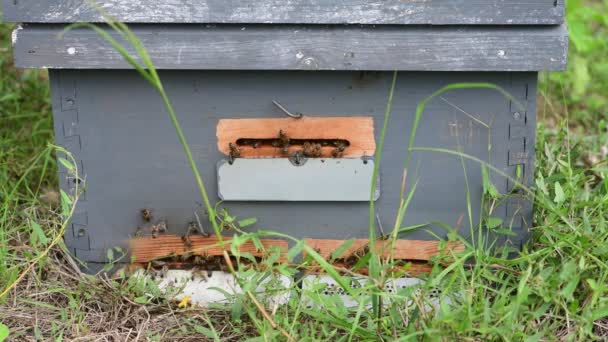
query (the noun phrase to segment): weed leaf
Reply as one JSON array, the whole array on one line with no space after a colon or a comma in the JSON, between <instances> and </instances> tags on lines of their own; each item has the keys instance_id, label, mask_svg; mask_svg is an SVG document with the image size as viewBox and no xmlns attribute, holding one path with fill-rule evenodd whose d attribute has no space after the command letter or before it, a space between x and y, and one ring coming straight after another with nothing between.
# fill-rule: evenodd
<instances>
[{"instance_id":1,"label":"weed leaf","mask_svg":"<svg viewBox=\"0 0 608 342\"><path fill-rule=\"evenodd\" d=\"M71 162L64 158L60 157L57 157L58 160L67 170L72 171L74 168L73 164Z\"/></svg>"},{"instance_id":2,"label":"weed leaf","mask_svg":"<svg viewBox=\"0 0 608 342\"><path fill-rule=\"evenodd\" d=\"M200 325L199 325L192 326L196 332L203 335L208 338L216 339L219 338L216 333L209 329Z\"/></svg>"},{"instance_id":3,"label":"weed leaf","mask_svg":"<svg viewBox=\"0 0 608 342\"><path fill-rule=\"evenodd\" d=\"M503 219L499 217L488 217L486 221L486 225L488 229L494 229L502 225L503 221Z\"/></svg>"},{"instance_id":4,"label":"weed leaf","mask_svg":"<svg viewBox=\"0 0 608 342\"><path fill-rule=\"evenodd\" d=\"M40 225L36 222L32 220L30 220L30 225L32 229L32 233L36 240L40 242L41 244L45 245L48 243L48 239Z\"/></svg>"},{"instance_id":5,"label":"weed leaf","mask_svg":"<svg viewBox=\"0 0 608 342\"><path fill-rule=\"evenodd\" d=\"M254 224L257 222L257 218L248 218L246 219L245 219L238 221L238 225L242 228L253 225Z\"/></svg>"},{"instance_id":6,"label":"weed leaf","mask_svg":"<svg viewBox=\"0 0 608 342\"><path fill-rule=\"evenodd\" d=\"M9 335L10 331L8 327L5 325L1 323L0 324L0 342L4 341Z\"/></svg>"},{"instance_id":7,"label":"weed leaf","mask_svg":"<svg viewBox=\"0 0 608 342\"><path fill-rule=\"evenodd\" d=\"M608 306L604 306L594 310L591 315L593 320L598 320L603 318L608 317ZM0 342L1 340L1 335L0 337ZM1 328L0 331L1 333Z\"/></svg>"},{"instance_id":8,"label":"weed leaf","mask_svg":"<svg viewBox=\"0 0 608 342\"><path fill-rule=\"evenodd\" d=\"M565 201L565 195L563 190L559 182L555 182L555 195L554 202L559 204Z\"/></svg>"}]
</instances>

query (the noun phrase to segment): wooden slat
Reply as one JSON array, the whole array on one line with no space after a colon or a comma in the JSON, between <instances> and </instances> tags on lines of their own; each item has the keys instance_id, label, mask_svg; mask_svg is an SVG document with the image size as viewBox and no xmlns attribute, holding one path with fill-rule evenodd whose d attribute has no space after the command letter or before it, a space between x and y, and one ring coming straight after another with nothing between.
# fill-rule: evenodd
<instances>
[{"instance_id":1,"label":"wooden slat","mask_svg":"<svg viewBox=\"0 0 608 342\"><path fill-rule=\"evenodd\" d=\"M374 126L373 117L310 117L306 116L300 119L283 118L237 119L221 119L217 126L218 148L223 154L229 155L229 143L234 143L240 138L269 139L276 138L281 129L290 139L325 139L329 140L336 139L347 140L350 144L344 151L342 157L350 157L373 156L375 152ZM270 146L261 146L257 148L250 146L240 146L241 157L278 157L286 155L278 148ZM322 147L322 157L330 157L335 147ZM302 146L291 145L287 155L291 155L294 151L302 150Z\"/></svg>"},{"instance_id":2,"label":"wooden slat","mask_svg":"<svg viewBox=\"0 0 608 342\"><path fill-rule=\"evenodd\" d=\"M445 71L525 71L560 70L565 67L568 43L566 26L442 27L422 26L406 27L384 26L296 26L290 25L270 26L260 25L246 26L222 25L213 26L199 25L131 25L131 30L141 39L157 69L256 70L388 70ZM17 67L89 69L130 69L131 67L110 44L94 31L86 28L71 30L61 37L65 27L61 25L31 25L15 32L14 56Z\"/></svg>"},{"instance_id":3,"label":"wooden slat","mask_svg":"<svg viewBox=\"0 0 608 342\"><path fill-rule=\"evenodd\" d=\"M414 261L409 263L408 269L395 269L391 272L400 274L404 272L409 276L413 276L414 277L429 273L432 271L433 265L426 262ZM326 273L323 269L319 267L313 267L306 270L305 272L309 274L315 274ZM351 266L338 262L337 262L332 264L335 269L340 273L343 269L347 269ZM363 275L369 275L369 270L366 268L357 269L355 273Z\"/></svg>"},{"instance_id":4,"label":"wooden slat","mask_svg":"<svg viewBox=\"0 0 608 342\"><path fill-rule=\"evenodd\" d=\"M223 250L219 245L217 237L212 236L207 238L197 235L189 236L193 246L188 248L180 236L170 235L162 235L156 238L148 237L143 237L131 239L128 243L130 252L134 262L139 263L145 263L157 259L175 255L181 255L189 252L193 255L201 255L218 256L223 254L224 249L230 251L230 237L223 239L226 243ZM240 253L246 253L247 252L256 257L266 257L271 250L279 250L282 254L287 252L288 248L287 242L283 240L273 239L263 239L261 241L265 250L258 250L251 241L249 241L240 246ZM279 262L285 262L287 258L283 255L279 258Z\"/></svg>"},{"instance_id":5,"label":"wooden slat","mask_svg":"<svg viewBox=\"0 0 608 342\"><path fill-rule=\"evenodd\" d=\"M444 0L422 1L384 0L351 0L347 1L327 0L98 0L94 2L119 21L133 23L269 23L282 24L297 23L320 24L466 24L492 24L496 25L529 24L559 24L563 22L564 0ZM81 21L90 22L104 22L101 13L90 5L90 0L3 0L3 6L6 21L21 22L50 22L57 23Z\"/></svg>"},{"instance_id":6,"label":"wooden slat","mask_svg":"<svg viewBox=\"0 0 608 342\"><path fill-rule=\"evenodd\" d=\"M434 256L440 253L439 246L439 241L415 240L396 240L393 255L394 259L409 260L428 261ZM317 239L305 239L306 244L317 251L324 258L329 259L332 253L349 240ZM369 244L369 239L356 239L338 258L348 258ZM391 242L386 240L378 240L376 243L376 252L383 256L388 256ZM446 247L453 252L459 252L464 250L464 245L456 242L449 242Z\"/></svg>"}]
</instances>

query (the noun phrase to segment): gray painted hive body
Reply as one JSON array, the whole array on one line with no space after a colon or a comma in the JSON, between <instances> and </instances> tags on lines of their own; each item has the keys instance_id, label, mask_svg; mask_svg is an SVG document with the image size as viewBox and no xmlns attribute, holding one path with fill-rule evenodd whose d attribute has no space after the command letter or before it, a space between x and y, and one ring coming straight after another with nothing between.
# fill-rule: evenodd
<instances>
[{"instance_id":1,"label":"gray painted hive body","mask_svg":"<svg viewBox=\"0 0 608 342\"><path fill-rule=\"evenodd\" d=\"M498 0L412 2L394 1L331 1L309 0L228 2L216 0L189 0L176 6L159 1L100 0L106 10L128 24L148 49L174 106L212 201L227 200L221 205L238 218L257 217L257 224L248 228L278 231L300 238L345 239L368 237L369 176L374 157L345 161L311 162L302 166L269 160L226 164L227 156L219 151L215 127L220 119L285 117L271 102L275 100L307 117L372 117L376 144L381 130L393 70L400 70L380 168L379 195L376 201L377 215L386 233L394 225L408 140L417 104L442 87L455 82L488 82L500 86L513 96L512 100L491 89L466 89L450 91L428 103L415 139L415 146L458 151L490 163L498 170L529 185L533 177L537 74L538 70L561 70L566 64L567 32L563 23L563 1L544 0L509 2ZM100 22L101 16L83 1L33 0L4 0L5 20L25 23L14 34L15 63L19 67L49 68L57 144L74 153L85 189L64 240L77 257L93 266L106 262L106 249L125 244L141 223L140 208L152 208L156 217L165 217L172 233L183 234L201 202L192 174L160 96L98 35L87 29L75 29L58 38L67 23L81 21ZM481 219L482 174L479 163L446 153L415 150L408 175L408 187L418 184L403 226L436 221L459 227L459 233L470 240L466 180L470 195L474 232ZM492 214L514 233L498 239L519 249L527 237L532 218L532 205L516 193L497 204ZM404 239L430 240L448 235L439 225L431 225L400 236ZM508 194L513 188L512 182L494 172L491 177L500 194ZM76 181L60 168L61 188L71 192ZM232 166L243 169L238 172L221 171ZM321 185L330 178L332 187Z\"/></svg>"}]
</instances>

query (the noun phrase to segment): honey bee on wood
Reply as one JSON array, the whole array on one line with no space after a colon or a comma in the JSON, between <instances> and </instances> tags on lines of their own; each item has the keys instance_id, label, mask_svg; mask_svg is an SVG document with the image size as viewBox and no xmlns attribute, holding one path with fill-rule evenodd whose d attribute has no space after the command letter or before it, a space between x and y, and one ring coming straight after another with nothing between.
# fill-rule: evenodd
<instances>
[{"instance_id":1,"label":"honey bee on wood","mask_svg":"<svg viewBox=\"0 0 608 342\"><path fill-rule=\"evenodd\" d=\"M190 238L190 236L195 235L199 232L199 230L196 222L190 222L188 226L186 234L182 236L182 240L187 247L190 248L192 247L192 242Z\"/></svg>"},{"instance_id":2,"label":"honey bee on wood","mask_svg":"<svg viewBox=\"0 0 608 342\"><path fill-rule=\"evenodd\" d=\"M219 269L218 262L221 258L211 256L205 253L204 254L195 256L192 261L195 268L203 270L206 270L206 276L203 278L207 279L207 276L211 276L211 271Z\"/></svg>"},{"instance_id":3,"label":"honey bee on wood","mask_svg":"<svg viewBox=\"0 0 608 342\"><path fill-rule=\"evenodd\" d=\"M365 244L365 245L360 248L359 248L351 254L357 258L357 260L362 258L369 253L369 244Z\"/></svg>"},{"instance_id":4,"label":"honey bee on wood","mask_svg":"<svg viewBox=\"0 0 608 342\"><path fill-rule=\"evenodd\" d=\"M146 208L142 209L140 210L142 211L140 211L142 219L146 222L150 222L152 220L153 216L152 212L150 209Z\"/></svg>"},{"instance_id":5,"label":"honey bee on wood","mask_svg":"<svg viewBox=\"0 0 608 342\"><path fill-rule=\"evenodd\" d=\"M159 233L166 233L167 229L167 225L165 220L159 220L156 225L157 229Z\"/></svg>"},{"instance_id":6,"label":"honey bee on wood","mask_svg":"<svg viewBox=\"0 0 608 342\"><path fill-rule=\"evenodd\" d=\"M185 262L186 262L192 258L193 254L193 252L191 251L186 251L186 252L180 255L180 261Z\"/></svg>"},{"instance_id":7,"label":"honey bee on wood","mask_svg":"<svg viewBox=\"0 0 608 342\"><path fill-rule=\"evenodd\" d=\"M311 156L313 147L313 144L309 142L304 142L302 152L305 155L303 156L309 157Z\"/></svg>"},{"instance_id":8,"label":"honey bee on wood","mask_svg":"<svg viewBox=\"0 0 608 342\"><path fill-rule=\"evenodd\" d=\"M278 138L279 142L279 146L282 147L282 153L286 154L287 152L288 154L290 143L290 139L287 135L283 130L280 130L279 133Z\"/></svg>"},{"instance_id":9,"label":"honey bee on wood","mask_svg":"<svg viewBox=\"0 0 608 342\"><path fill-rule=\"evenodd\" d=\"M229 162L232 163L235 161L233 160L241 156L241 152L237 145L233 143L229 143Z\"/></svg>"},{"instance_id":10,"label":"honey bee on wood","mask_svg":"<svg viewBox=\"0 0 608 342\"><path fill-rule=\"evenodd\" d=\"M189 235L187 234L186 234L181 237L182 241L186 246L187 248L191 248L192 246L192 242Z\"/></svg>"},{"instance_id":11,"label":"honey bee on wood","mask_svg":"<svg viewBox=\"0 0 608 342\"><path fill-rule=\"evenodd\" d=\"M153 238L156 238L161 234L165 233L167 230L167 226L165 221L163 220L159 220L157 223L150 226L151 234Z\"/></svg>"},{"instance_id":12,"label":"honey bee on wood","mask_svg":"<svg viewBox=\"0 0 608 342\"><path fill-rule=\"evenodd\" d=\"M343 262L348 265L351 266L355 264L369 253L369 246L370 245L366 244L353 251L347 258L343 258L339 261Z\"/></svg>"},{"instance_id":13,"label":"honey bee on wood","mask_svg":"<svg viewBox=\"0 0 608 342\"><path fill-rule=\"evenodd\" d=\"M311 154L310 152L310 157L314 158L318 158L321 157L322 153L322 148L321 144L315 143L317 144L313 144Z\"/></svg>"},{"instance_id":14,"label":"honey bee on wood","mask_svg":"<svg viewBox=\"0 0 608 342\"><path fill-rule=\"evenodd\" d=\"M343 142L335 142L334 144L335 148L332 152L332 157L337 158L343 157L341 156L343 155L345 148L346 150L346 144Z\"/></svg>"}]
</instances>

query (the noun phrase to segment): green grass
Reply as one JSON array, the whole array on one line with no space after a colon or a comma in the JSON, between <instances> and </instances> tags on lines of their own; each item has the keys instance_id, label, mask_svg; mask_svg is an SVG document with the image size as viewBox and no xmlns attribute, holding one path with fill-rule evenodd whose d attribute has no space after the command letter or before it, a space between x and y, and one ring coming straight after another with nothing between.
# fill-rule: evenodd
<instances>
[{"instance_id":1,"label":"green grass","mask_svg":"<svg viewBox=\"0 0 608 342\"><path fill-rule=\"evenodd\" d=\"M236 304L228 311L221 309L182 308L159 293L158 289L135 278L97 278L80 274L58 240L71 208L56 190L55 155L62 152L51 145L52 129L46 73L37 71L16 71L10 63L9 26L2 25L0 31L0 122L0 292L9 291L0 301L0 320L15 339L133 339L137 337L158 340L194 338L209 340L430 340L596 340L608 338L608 179L606 112L608 78L602 65L608 50L601 34L608 31L608 3L596 2L587 8L571 0L568 18L570 27L574 30L570 67L565 73L543 75L540 87L543 96L539 106L540 122L537 135L537 164L534 194L536 199L532 240L522 253L511 259L472 248L452 257L456 260L447 270L438 263L424 285L389 294L380 290L388 274L386 262L373 255L369 256L368 265L373 276L363 288L352 288L348 277L332 272L335 279L359 300L358 308L348 309L340 302L294 288L295 294L287 305L268 309L258 304L264 300L254 291L259 279L244 271L233 270L248 293L234 297ZM431 310L424 300L434 287L442 288L444 296L452 294L454 303ZM178 120L153 69L140 70L164 99L179 135ZM398 205L405 216L409 196L414 195L415 183L410 180ZM270 270L288 275L296 273L292 265L274 265ZM263 234L241 233L233 244L260 238ZM314 309L306 308L298 299L304 293L314 302ZM330 267L309 248L308 253L330 271ZM465 266L463 261L472 256L478 261L473 267ZM290 252L296 254L306 247L298 242ZM373 217L370 217L370 235L375 233ZM424 121L422 104L416 116ZM202 197L206 198L202 182L198 182ZM209 213L216 213L207 200ZM5 329L0 324L0 337Z\"/></svg>"}]
</instances>

